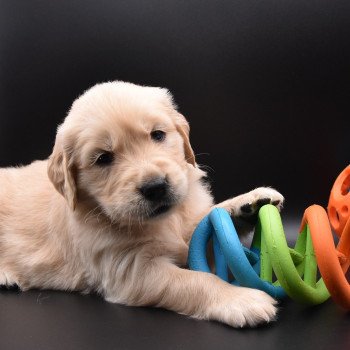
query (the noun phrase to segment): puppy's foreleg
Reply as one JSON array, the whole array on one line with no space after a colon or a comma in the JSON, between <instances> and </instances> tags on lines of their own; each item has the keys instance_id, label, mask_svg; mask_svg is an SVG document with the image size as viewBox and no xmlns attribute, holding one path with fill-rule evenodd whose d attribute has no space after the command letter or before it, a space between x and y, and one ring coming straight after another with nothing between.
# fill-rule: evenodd
<instances>
[{"instance_id":1,"label":"puppy's foreleg","mask_svg":"<svg viewBox=\"0 0 350 350\"><path fill-rule=\"evenodd\" d=\"M164 259L153 259L138 277L130 282L129 287L123 292L125 300L123 302L129 305L141 306L150 305L161 307L199 319L220 321L234 327L254 326L262 322L268 322L274 320L277 310L275 306L276 301L264 292L258 290L233 286L208 273L192 271L180 268ZM106 296L108 301L121 302L120 296L116 298Z\"/></svg>"},{"instance_id":2,"label":"puppy's foreleg","mask_svg":"<svg viewBox=\"0 0 350 350\"><path fill-rule=\"evenodd\" d=\"M260 187L241 195L237 196L215 205L215 207L225 208L233 218L235 223L236 228L240 234L245 234L252 230L257 220L257 215L259 210L263 205L271 203L281 210L285 198L278 192L275 189L267 187Z\"/></svg>"}]
</instances>

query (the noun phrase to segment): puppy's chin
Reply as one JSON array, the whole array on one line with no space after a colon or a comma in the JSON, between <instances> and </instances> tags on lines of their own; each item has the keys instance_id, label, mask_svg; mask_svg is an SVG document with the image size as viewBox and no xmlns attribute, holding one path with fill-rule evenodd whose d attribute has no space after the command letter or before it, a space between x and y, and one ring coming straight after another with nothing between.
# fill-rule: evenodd
<instances>
[{"instance_id":1,"label":"puppy's chin","mask_svg":"<svg viewBox=\"0 0 350 350\"><path fill-rule=\"evenodd\" d=\"M176 205L173 203L168 203L164 204L161 204L157 206L147 213L146 214L146 219L151 219L165 216L167 214L172 211L171 210Z\"/></svg>"},{"instance_id":2,"label":"puppy's chin","mask_svg":"<svg viewBox=\"0 0 350 350\"><path fill-rule=\"evenodd\" d=\"M157 203L149 203L146 201L138 201L132 205L125 205L114 207L105 206L103 211L112 223L124 226L128 226L136 224L138 226L149 221L155 220L166 217L168 215L169 215L183 202L184 198L173 198L168 200Z\"/></svg>"},{"instance_id":3,"label":"puppy's chin","mask_svg":"<svg viewBox=\"0 0 350 350\"><path fill-rule=\"evenodd\" d=\"M167 197L162 200L158 202L154 202L142 201L141 208L144 210L138 211L143 218L143 221L156 219L165 217L170 214L183 203L186 197L186 193L177 192L176 195L173 191Z\"/></svg>"}]
</instances>

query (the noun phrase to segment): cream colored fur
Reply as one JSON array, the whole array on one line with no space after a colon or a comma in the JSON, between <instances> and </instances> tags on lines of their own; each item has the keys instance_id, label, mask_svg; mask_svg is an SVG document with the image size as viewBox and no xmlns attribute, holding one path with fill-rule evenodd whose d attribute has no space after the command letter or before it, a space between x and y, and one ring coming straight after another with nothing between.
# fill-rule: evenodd
<instances>
[{"instance_id":1,"label":"cream colored fur","mask_svg":"<svg viewBox=\"0 0 350 350\"><path fill-rule=\"evenodd\" d=\"M149 305L162 307L197 318L215 320L237 327L273 320L276 313L275 301L265 293L257 290L235 287L211 274L191 271L185 268L191 235L198 222L214 205L209 190L200 180L204 173L195 163L194 155L188 139L189 128L185 118L176 111L170 95L165 89L144 87L122 82L111 82L94 86L76 100L63 124L59 127L53 152L48 160L35 162L25 167L0 169L0 284L17 284L21 289L40 288L100 293L107 301L131 305ZM176 200L171 211L153 218L148 217L152 209L141 197L137 187L144 181L158 175L168 177ZM267 197L282 202L284 198L272 188L259 188L219 204L238 216L241 205ZM113 152L114 163L103 167L96 165L95 161L103 151ZM150 131L160 129L167 133L164 142L154 142L150 137Z\"/></svg>"}]
</instances>

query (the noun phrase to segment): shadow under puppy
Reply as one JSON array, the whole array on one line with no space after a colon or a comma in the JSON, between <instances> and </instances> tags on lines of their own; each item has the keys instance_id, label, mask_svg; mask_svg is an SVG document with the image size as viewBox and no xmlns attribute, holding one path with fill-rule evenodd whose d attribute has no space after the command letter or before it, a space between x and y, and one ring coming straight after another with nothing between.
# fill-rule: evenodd
<instances>
[{"instance_id":1,"label":"shadow under puppy","mask_svg":"<svg viewBox=\"0 0 350 350\"><path fill-rule=\"evenodd\" d=\"M40 288L100 293L107 301L131 305L149 305L161 307L200 319L217 320L235 327L250 326L274 319L276 312L275 301L262 291L232 286L211 274L191 271L185 268L191 234L202 217L208 213L214 205L209 189L200 179L206 174L197 166L189 140L189 125L177 110L167 89L140 86L118 81L96 85L76 100L63 124L59 126L53 152L48 160L35 162L25 167L0 169L0 284L7 285L17 284L21 290ZM216 205L225 208L238 220L242 232L251 230L250 219L255 216L259 205L269 202L281 207L284 198L272 188L259 188Z\"/></svg>"}]
</instances>

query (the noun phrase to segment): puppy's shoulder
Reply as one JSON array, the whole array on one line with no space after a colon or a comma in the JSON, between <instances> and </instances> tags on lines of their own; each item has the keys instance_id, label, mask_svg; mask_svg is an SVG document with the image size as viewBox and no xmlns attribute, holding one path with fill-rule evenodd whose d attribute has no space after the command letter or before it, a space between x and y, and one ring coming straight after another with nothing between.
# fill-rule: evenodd
<instances>
[{"instance_id":1,"label":"puppy's shoulder","mask_svg":"<svg viewBox=\"0 0 350 350\"><path fill-rule=\"evenodd\" d=\"M52 187L47 175L47 160L35 161L28 165L3 168L0 169L0 201L6 200L7 202L15 200L17 196L26 197L26 195L35 192L41 192L46 189Z\"/></svg>"}]
</instances>

